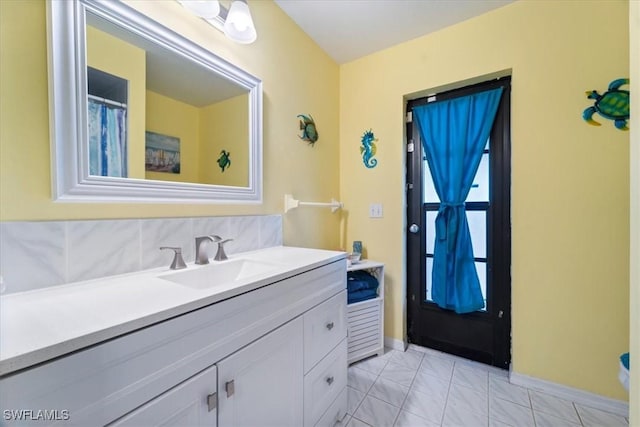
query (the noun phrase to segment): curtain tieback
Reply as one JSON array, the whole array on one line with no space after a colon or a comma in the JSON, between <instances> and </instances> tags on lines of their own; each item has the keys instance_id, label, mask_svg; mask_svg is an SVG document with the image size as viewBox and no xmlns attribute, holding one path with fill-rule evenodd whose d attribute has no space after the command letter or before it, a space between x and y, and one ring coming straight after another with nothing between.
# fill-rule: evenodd
<instances>
[{"instance_id":1,"label":"curtain tieback","mask_svg":"<svg viewBox=\"0 0 640 427\"><path fill-rule=\"evenodd\" d=\"M454 250L457 233L457 212L461 206L464 210L465 203L463 202L456 203L442 202L439 208L438 214L436 218L436 239L447 242L447 253L451 253Z\"/></svg>"}]
</instances>

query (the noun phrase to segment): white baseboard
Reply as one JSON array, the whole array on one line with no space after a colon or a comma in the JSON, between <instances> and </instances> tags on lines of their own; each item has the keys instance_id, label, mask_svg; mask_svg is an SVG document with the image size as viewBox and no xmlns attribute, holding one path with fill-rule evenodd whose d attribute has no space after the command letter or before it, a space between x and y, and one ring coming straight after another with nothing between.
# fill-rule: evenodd
<instances>
[{"instance_id":1,"label":"white baseboard","mask_svg":"<svg viewBox=\"0 0 640 427\"><path fill-rule=\"evenodd\" d=\"M405 351L407 347L407 345L405 341L385 336L384 339L384 346L392 349L401 351Z\"/></svg>"},{"instance_id":2,"label":"white baseboard","mask_svg":"<svg viewBox=\"0 0 640 427\"><path fill-rule=\"evenodd\" d=\"M610 398L586 391L518 373L511 371L509 377L510 382L517 385L542 392L594 408L613 413L625 417L629 417L629 404L626 402Z\"/></svg>"}]
</instances>

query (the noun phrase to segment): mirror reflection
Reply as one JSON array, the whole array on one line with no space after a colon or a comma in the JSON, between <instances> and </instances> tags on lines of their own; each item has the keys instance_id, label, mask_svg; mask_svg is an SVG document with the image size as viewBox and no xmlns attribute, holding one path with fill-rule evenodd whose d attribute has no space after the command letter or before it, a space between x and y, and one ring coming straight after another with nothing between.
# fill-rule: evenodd
<instances>
[{"instance_id":1,"label":"mirror reflection","mask_svg":"<svg viewBox=\"0 0 640 427\"><path fill-rule=\"evenodd\" d=\"M249 104L249 91L193 61L186 61L184 57L165 47L148 40L91 13L87 13L86 41L89 175L245 187L249 186Z\"/></svg>"}]
</instances>

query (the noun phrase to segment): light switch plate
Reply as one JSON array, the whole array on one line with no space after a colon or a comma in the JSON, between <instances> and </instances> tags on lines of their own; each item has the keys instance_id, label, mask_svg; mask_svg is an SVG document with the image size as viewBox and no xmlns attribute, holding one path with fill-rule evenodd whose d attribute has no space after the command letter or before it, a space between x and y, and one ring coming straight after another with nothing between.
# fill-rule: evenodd
<instances>
[{"instance_id":1,"label":"light switch plate","mask_svg":"<svg viewBox=\"0 0 640 427\"><path fill-rule=\"evenodd\" d=\"M380 203L371 203L369 209L369 217L372 218L382 218L383 216L383 205Z\"/></svg>"}]
</instances>

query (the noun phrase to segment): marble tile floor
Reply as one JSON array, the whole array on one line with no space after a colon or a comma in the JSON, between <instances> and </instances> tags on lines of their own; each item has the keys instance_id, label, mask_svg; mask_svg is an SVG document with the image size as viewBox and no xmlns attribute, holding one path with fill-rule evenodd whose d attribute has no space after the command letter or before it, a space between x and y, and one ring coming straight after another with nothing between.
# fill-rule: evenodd
<instances>
[{"instance_id":1,"label":"marble tile floor","mask_svg":"<svg viewBox=\"0 0 640 427\"><path fill-rule=\"evenodd\" d=\"M432 350L411 345L406 352L387 349L384 355L369 358L351 365L348 372L348 406L347 415L339 425L347 427L452 427L456 426L473 427L502 427L506 426L525 427L607 427L628 426L628 419L619 415L606 412L509 383L506 371Z\"/></svg>"}]
</instances>

